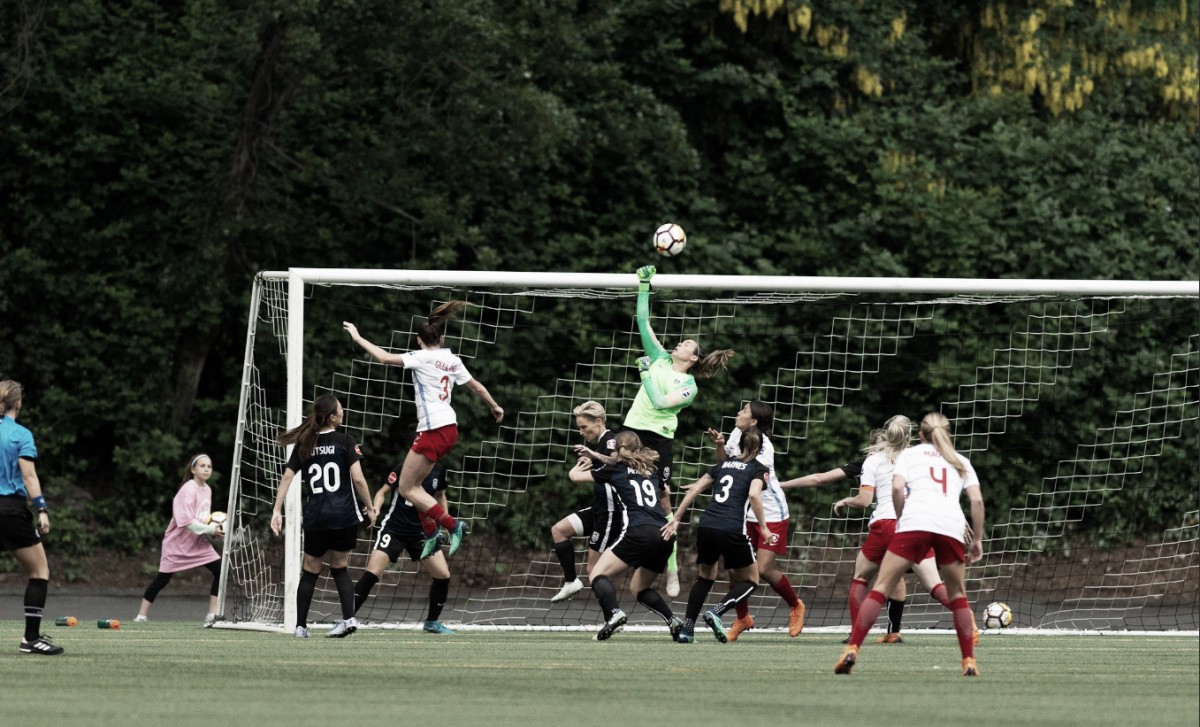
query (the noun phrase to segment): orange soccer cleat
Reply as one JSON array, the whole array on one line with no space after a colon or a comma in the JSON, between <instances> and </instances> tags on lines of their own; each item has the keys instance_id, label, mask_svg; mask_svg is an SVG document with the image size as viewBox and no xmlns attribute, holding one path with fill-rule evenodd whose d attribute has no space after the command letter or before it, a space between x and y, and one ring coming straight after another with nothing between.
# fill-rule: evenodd
<instances>
[{"instance_id":1,"label":"orange soccer cleat","mask_svg":"<svg viewBox=\"0 0 1200 727\"><path fill-rule=\"evenodd\" d=\"M731 625L727 632L728 641L735 641L742 632L747 631L753 628L755 624L754 616L748 614L745 618L737 618Z\"/></svg>"},{"instance_id":2,"label":"orange soccer cleat","mask_svg":"<svg viewBox=\"0 0 1200 727\"><path fill-rule=\"evenodd\" d=\"M888 633L882 636L875 641L876 644L894 644L903 643L903 639L900 633L896 632Z\"/></svg>"},{"instance_id":3,"label":"orange soccer cleat","mask_svg":"<svg viewBox=\"0 0 1200 727\"><path fill-rule=\"evenodd\" d=\"M844 650L834 669L835 674L850 674L852 668L856 662L860 647L852 645L847 645Z\"/></svg>"},{"instance_id":4,"label":"orange soccer cleat","mask_svg":"<svg viewBox=\"0 0 1200 727\"><path fill-rule=\"evenodd\" d=\"M972 657L967 657L962 659L963 676L970 677L976 677L980 675L975 659Z\"/></svg>"},{"instance_id":5,"label":"orange soccer cleat","mask_svg":"<svg viewBox=\"0 0 1200 727\"><path fill-rule=\"evenodd\" d=\"M796 605L790 609L789 618L789 636L796 637L801 633L804 625L806 608L802 601L798 601Z\"/></svg>"}]
</instances>

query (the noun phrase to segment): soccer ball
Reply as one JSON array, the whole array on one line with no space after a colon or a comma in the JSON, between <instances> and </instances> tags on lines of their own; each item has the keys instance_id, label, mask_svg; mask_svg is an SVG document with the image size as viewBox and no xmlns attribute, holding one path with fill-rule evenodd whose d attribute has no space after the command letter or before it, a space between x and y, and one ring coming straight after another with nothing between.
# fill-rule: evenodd
<instances>
[{"instance_id":1,"label":"soccer ball","mask_svg":"<svg viewBox=\"0 0 1200 727\"><path fill-rule=\"evenodd\" d=\"M1013 614L1008 605L1002 602L993 602L987 606L983 614L983 619L985 627L989 629L1000 629L1008 627L1012 622Z\"/></svg>"},{"instance_id":2,"label":"soccer ball","mask_svg":"<svg viewBox=\"0 0 1200 727\"><path fill-rule=\"evenodd\" d=\"M207 524L216 524L221 526L225 525L228 519L226 512L216 511L209 515L206 521Z\"/></svg>"},{"instance_id":3,"label":"soccer ball","mask_svg":"<svg viewBox=\"0 0 1200 727\"><path fill-rule=\"evenodd\" d=\"M676 256L684 250L686 243L686 234L680 226L673 223L666 223L657 228L654 234L653 239L655 249L658 254L668 257Z\"/></svg>"}]
</instances>

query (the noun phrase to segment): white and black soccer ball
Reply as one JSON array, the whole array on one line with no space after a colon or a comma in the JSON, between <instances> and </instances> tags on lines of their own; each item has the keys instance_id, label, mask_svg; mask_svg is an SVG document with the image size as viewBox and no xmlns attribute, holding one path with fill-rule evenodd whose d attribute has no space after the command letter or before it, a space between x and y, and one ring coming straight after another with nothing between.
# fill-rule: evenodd
<instances>
[{"instance_id":1,"label":"white and black soccer ball","mask_svg":"<svg viewBox=\"0 0 1200 727\"><path fill-rule=\"evenodd\" d=\"M1013 617L1013 613L1009 606L1002 602L993 602L986 607L983 614L983 621L986 628L991 630L1007 628L1012 623Z\"/></svg>"},{"instance_id":2,"label":"white and black soccer ball","mask_svg":"<svg viewBox=\"0 0 1200 727\"><path fill-rule=\"evenodd\" d=\"M668 257L676 256L684 250L687 241L686 234L680 226L674 223L665 223L657 228L653 237L655 251L659 254Z\"/></svg>"}]
</instances>

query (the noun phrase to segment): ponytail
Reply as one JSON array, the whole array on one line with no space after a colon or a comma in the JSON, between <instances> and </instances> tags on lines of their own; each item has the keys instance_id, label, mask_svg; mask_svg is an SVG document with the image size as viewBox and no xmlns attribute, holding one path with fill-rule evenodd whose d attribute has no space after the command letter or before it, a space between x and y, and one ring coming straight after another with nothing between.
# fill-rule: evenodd
<instances>
[{"instance_id":1,"label":"ponytail","mask_svg":"<svg viewBox=\"0 0 1200 727\"><path fill-rule=\"evenodd\" d=\"M0 416L6 415L9 411L13 411L21 404L23 396L23 387L19 382L9 379L0 381Z\"/></svg>"},{"instance_id":2,"label":"ponytail","mask_svg":"<svg viewBox=\"0 0 1200 727\"><path fill-rule=\"evenodd\" d=\"M338 400L335 396L327 394L318 397L313 403L312 412L300 425L279 435L276 441L282 445L296 444L299 459L303 461L310 456L318 438L319 431L329 425L330 420L337 412Z\"/></svg>"},{"instance_id":3,"label":"ponytail","mask_svg":"<svg viewBox=\"0 0 1200 727\"><path fill-rule=\"evenodd\" d=\"M949 431L949 420L942 414L932 411L923 418L920 427L921 440L932 443L944 459L954 467L961 478L966 476L966 468L956 453Z\"/></svg>"},{"instance_id":4,"label":"ponytail","mask_svg":"<svg viewBox=\"0 0 1200 727\"><path fill-rule=\"evenodd\" d=\"M895 463L897 457L911 442L912 423L905 415L895 415L885 422L884 428L872 431L872 443L868 450L869 453L883 453L890 463Z\"/></svg>"},{"instance_id":5,"label":"ponytail","mask_svg":"<svg viewBox=\"0 0 1200 727\"><path fill-rule=\"evenodd\" d=\"M736 355L734 351L730 349L724 349L711 352L705 355L696 363L695 368L694 377L701 379L711 379L718 373L726 369L727 361ZM697 343L697 348L699 351L699 346Z\"/></svg>"},{"instance_id":6,"label":"ponytail","mask_svg":"<svg viewBox=\"0 0 1200 727\"><path fill-rule=\"evenodd\" d=\"M420 341L428 345L437 345L445 334L445 324L453 316L468 305L467 301L456 300L441 304L431 312L425 323L420 324L417 328L417 334Z\"/></svg>"},{"instance_id":7,"label":"ponytail","mask_svg":"<svg viewBox=\"0 0 1200 727\"><path fill-rule=\"evenodd\" d=\"M658 453L652 449L643 447L639 437L636 433L627 430L616 434L616 454L619 461L631 468L645 475L652 473L656 468L655 464L659 458Z\"/></svg>"},{"instance_id":8,"label":"ponytail","mask_svg":"<svg viewBox=\"0 0 1200 727\"><path fill-rule=\"evenodd\" d=\"M736 460L746 463L753 462L761 452L765 435L757 426L751 425L742 431L739 442L740 452Z\"/></svg>"}]
</instances>

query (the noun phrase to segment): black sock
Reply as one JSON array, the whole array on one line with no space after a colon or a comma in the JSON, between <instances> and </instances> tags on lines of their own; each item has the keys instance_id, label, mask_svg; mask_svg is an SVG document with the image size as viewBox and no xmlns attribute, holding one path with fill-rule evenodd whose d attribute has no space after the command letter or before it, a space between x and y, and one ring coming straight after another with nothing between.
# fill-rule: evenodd
<instances>
[{"instance_id":1,"label":"black sock","mask_svg":"<svg viewBox=\"0 0 1200 727\"><path fill-rule=\"evenodd\" d=\"M331 568L330 573L337 590L342 611L342 620L353 618L355 611L355 585L348 572L348 568Z\"/></svg>"},{"instance_id":2,"label":"black sock","mask_svg":"<svg viewBox=\"0 0 1200 727\"><path fill-rule=\"evenodd\" d=\"M307 617L311 604L316 584L319 574L311 573L302 569L302 572L297 590L297 627L307 627Z\"/></svg>"},{"instance_id":3,"label":"black sock","mask_svg":"<svg viewBox=\"0 0 1200 727\"><path fill-rule=\"evenodd\" d=\"M591 587L597 600L601 607L605 622L619 609L619 602L616 596L615 589L608 577L604 576L599 576L591 580Z\"/></svg>"},{"instance_id":4,"label":"black sock","mask_svg":"<svg viewBox=\"0 0 1200 727\"><path fill-rule=\"evenodd\" d=\"M555 554L562 568L564 576L564 583L568 583L577 579L577 572L575 560L575 553L571 540L554 543L553 548Z\"/></svg>"},{"instance_id":5,"label":"black sock","mask_svg":"<svg viewBox=\"0 0 1200 727\"><path fill-rule=\"evenodd\" d=\"M429 602L428 621L437 621L443 609L448 596L449 586L450 581L449 578L440 579L434 578L431 584L429 594Z\"/></svg>"},{"instance_id":6,"label":"black sock","mask_svg":"<svg viewBox=\"0 0 1200 727\"><path fill-rule=\"evenodd\" d=\"M651 588L645 588L637 594L637 601L642 604L662 618L669 624L673 616L671 609L658 592Z\"/></svg>"},{"instance_id":7,"label":"black sock","mask_svg":"<svg viewBox=\"0 0 1200 727\"><path fill-rule=\"evenodd\" d=\"M379 581L379 577L369 571L364 572L354 589L354 609L356 614L359 611L367 599L374 587Z\"/></svg>"},{"instance_id":8,"label":"black sock","mask_svg":"<svg viewBox=\"0 0 1200 727\"><path fill-rule=\"evenodd\" d=\"M685 625L694 625L714 584L714 580L698 577L696 581L693 585L689 595L686 613Z\"/></svg>"},{"instance_id":9,"label":"black sock","mask_svg":"<svg viewBox=\"0 0 1200 727\"><path fill-rule=\"evenodd\" d=\"M40 637L40 628L47 596L48 586L48 579L30 578L24 595L25 629L25 641L32 641Z\"/></svg>"},{"instance_id":10,"label":"black sock","mask_svg":"<svg viewBox=\"0 0 1200 727\"><path fill-rule=\"evenodd\" d=\"M741 601L748 598L758 585L748 581L742 581L732 586L726 597L714 610L718 615L722 615Z\"/></svg>"},{"instance_id":11,"label":"black sock","mask_svg":"<svg viewBox=\"0 0 1200 727\"><path fill-rule=\"evenodd\" d=\"M888 599L887 603L888 619L888 633L898 633L901 629L901 624L904 607L904 600L898 600Z\"/></svg>"}]
</instances>

